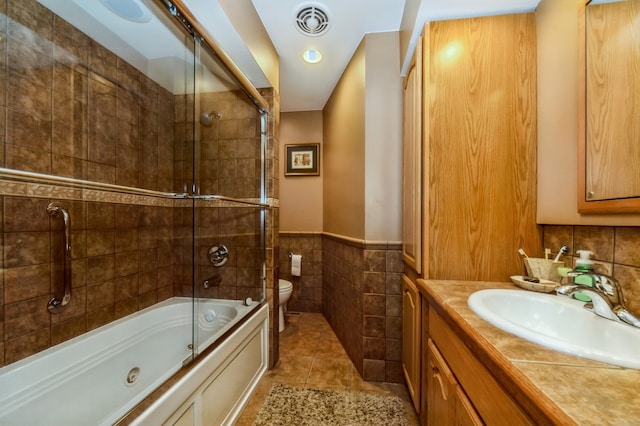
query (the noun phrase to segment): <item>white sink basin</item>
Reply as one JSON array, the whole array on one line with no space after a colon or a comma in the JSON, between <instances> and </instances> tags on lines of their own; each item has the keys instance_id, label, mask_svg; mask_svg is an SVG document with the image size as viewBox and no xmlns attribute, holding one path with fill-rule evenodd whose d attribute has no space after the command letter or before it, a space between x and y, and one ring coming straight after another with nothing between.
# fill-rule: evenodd
<instances>
[{"instance_id":1,"label":"white sink basin","mask_svg":"<svg viewBox=\"0 0 640 426\"><path fill-rule=\"evenodd\" d=\"M468 306L484 320L505 331L527 340L558 351L585 358L627 368L640 369L640 329L602 318L583 308L584 303L567 297L519 290L495 289L476 291L468 299Z\"/></svg>"}]
</instances>

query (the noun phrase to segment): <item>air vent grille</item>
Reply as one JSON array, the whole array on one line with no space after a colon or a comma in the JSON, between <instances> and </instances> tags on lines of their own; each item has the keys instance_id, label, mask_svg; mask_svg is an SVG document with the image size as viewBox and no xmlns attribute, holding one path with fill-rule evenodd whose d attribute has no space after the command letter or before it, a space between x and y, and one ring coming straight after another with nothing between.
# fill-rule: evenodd
<instances>
[{"instance_id":1,"label":"air vent grille","mask_svg":"<svg viewBox=\"0 0 640 426\"><path fill-rule=\"evenodd\" d=\"M310 5L302 8L298 13L296 17L296 26L299 31L308 36L317 36L321 35L327 31L329 26L329 18L327 13L316 5Z\"/></svg>"}]
</instances>

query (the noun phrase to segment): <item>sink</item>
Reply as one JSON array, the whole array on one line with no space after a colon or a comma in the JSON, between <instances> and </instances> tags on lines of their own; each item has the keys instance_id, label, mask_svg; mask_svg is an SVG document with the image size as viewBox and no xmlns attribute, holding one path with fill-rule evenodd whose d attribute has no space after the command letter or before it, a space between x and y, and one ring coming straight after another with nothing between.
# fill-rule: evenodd
<instances>
[{"instance_id":1,"label":"sink","mask_svg":"<svg viewBox=\"0 0 640 426\"><path fill-rule=\"evenodd\" d=\"M475 292L468 299L468 306L484 320L505 331L542 346L572 355L626 368L640 369L640 329L602 318L584 308L584 303L568 297L520 290L496 289L488 289Z\"/></svg>"}]
</instances>

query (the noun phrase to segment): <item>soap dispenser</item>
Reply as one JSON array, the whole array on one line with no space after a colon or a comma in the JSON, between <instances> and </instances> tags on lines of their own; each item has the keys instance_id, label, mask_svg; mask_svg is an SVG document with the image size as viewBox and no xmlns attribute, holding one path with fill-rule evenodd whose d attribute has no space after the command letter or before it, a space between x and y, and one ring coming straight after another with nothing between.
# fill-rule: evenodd
<instances>
[{"instance_id":1,"label":"soap dispenser","mask_svg":"<svg viewBox=\"0 0 640 426\"><path fill-rule=\"evenodd\" d=\"M578 250L576 253L580 256L576 261L576 266L572 274L574 283L583 285L593 287L593 277L591 274L593 271L593 262L591 259L592 251L586 250ZM584 297L576 297L577 299L585 301L590 301L587 295L577 294Z\"/></svg>"},{"instance_id":2,"label":"soap dispenser","mask_svg":"<svg viewBox=\"0 0 640 426\"><path fill-rule=\"evenodd\" d=\"M589 250L579 250L576 252L580 257L576 260L576 264L575 271L577 272L588 273L593 272L593 262L591 259L593 252Z\"/></svg>"}]
</instances>

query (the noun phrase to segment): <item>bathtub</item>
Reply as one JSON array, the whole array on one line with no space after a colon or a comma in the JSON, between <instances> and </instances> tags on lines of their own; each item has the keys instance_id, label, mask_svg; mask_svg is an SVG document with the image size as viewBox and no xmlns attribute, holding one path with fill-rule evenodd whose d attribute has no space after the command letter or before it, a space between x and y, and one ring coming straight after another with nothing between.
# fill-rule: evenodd
<instances>
[{"instance_id":1,"label":"bathtub","mask_svg":"<svg viewBox=\"0 0 640 426\"><path fill-rule=\"evenodd\" d=\"M197 317L194 328L191 319L193 308L192 299L175 297L121 319L0 369L0 425L113 425L153 391L190 361L194 355L192 345L192 333L201 343L197 348L196 354L202 351L257 306L255 302L247 306L238 301L200 299L196 306ZM246 355L257 368L256 372L248 376L256 385L266 369L266 364L268 319L265 304L210 353L197 359L196 366L190 371L207 370L210 374L227 365L229 357L236 358L246 349L251 352ZM146 419L158 420L158 415L164 415L167 419L187 401L201 385L202 375L188 374L176 383L142 414L136 422L141 423ZM231 409L239 411L237 401L230 401ZM243 387L244 394L253 391L249 384ZM248 399L248 395L237 395L236 398Z\"/></svg>"}]
</instances>

